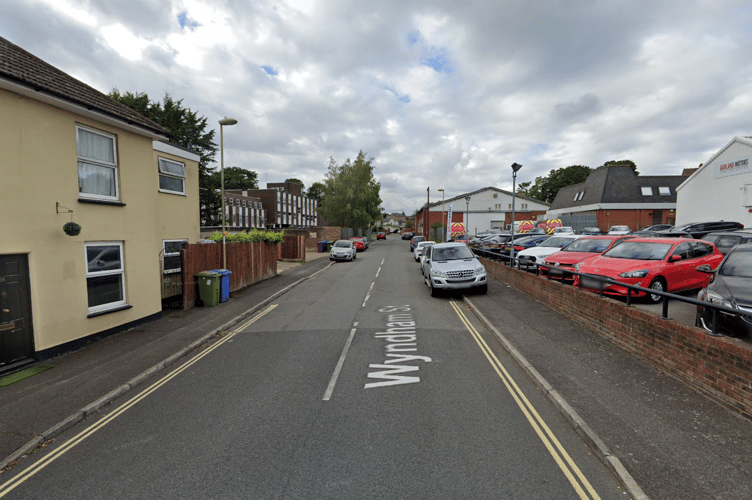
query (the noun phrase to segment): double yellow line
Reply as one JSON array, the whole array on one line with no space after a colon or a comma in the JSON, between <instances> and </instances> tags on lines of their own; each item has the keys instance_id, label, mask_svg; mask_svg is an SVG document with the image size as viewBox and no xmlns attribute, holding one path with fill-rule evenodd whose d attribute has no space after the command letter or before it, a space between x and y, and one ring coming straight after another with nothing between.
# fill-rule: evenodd
<instances>
[{"instance_id":1,"label":"double yellow line","mask_svg":"<svg viewBox=\"0 0 752 500\"><path fill-rule=\"evenodd\" d=\"M558 440L487 344L462 311L458 302L452 301L450 303L462 322L473 337L517 404L540 439L581 499L600 500L599 496Z\"/></svg>"},{"instance_id":2,"label":"double yellow line","mask_svg":"<svg viewBox=\"0 0 752 500\"><path fill-rule=\"evenodd\" d=\"M275 304L268 307L214 344L171 373L149 387L136 397L122 406L114 412L80 433L60 447L44 457L14 478L0 486L0 499L6 495L21 484L88 437L96 432L149 395L216 349L253 323L278 306Z\"/></svg>"}]
</instances>

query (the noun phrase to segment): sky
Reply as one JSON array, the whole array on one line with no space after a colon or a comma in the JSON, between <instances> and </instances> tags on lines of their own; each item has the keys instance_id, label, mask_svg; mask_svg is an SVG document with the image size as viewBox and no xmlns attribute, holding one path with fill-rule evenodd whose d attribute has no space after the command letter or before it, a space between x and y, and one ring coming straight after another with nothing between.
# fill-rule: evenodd
<instances>
[{"instance_id":1,"label":"sky","mask_svg":"<svg viewBox=\"0 0 752 500\"><path fill-rule=\"evenodd\" d=\"M434 203L443 188L446 199L489 186L512 191L512 163L522 163L516 182L531 182L555 169L579 164L595 168L610 160L634 160L641 175L677 175L708 160L734 137L752 135L752 5L749 1L497 0L490 1L382 0L375 2L331 0L244 1L238 0L1 0L0 35L43 60L100 91L143 92L160 101L166 92L208 120L219 144L219 118L237 118L238 124L224 129L225 165L257 171L260 185L297 177L307 186L324 180L331 157L340 164L364 151L372 159L385 211L411 214L425 203L427 188Z\"/></svg>"}]
</instances>

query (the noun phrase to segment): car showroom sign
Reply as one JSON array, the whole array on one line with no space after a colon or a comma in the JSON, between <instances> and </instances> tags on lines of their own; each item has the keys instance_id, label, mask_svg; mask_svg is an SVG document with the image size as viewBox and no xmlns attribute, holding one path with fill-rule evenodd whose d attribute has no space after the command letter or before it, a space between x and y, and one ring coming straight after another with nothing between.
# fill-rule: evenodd
<instances>
[{"instance_id":1,"label":"car showroom sign","mask_svg":"<svg viewBox=\"0 0 752 500\"><path fill-rule=\"evenodd\" d=\"M750 165L749 158L743 158L735 161L717 164L715 170L715 178L720 178L750 172Z\"/></svg>"}]
</instances>

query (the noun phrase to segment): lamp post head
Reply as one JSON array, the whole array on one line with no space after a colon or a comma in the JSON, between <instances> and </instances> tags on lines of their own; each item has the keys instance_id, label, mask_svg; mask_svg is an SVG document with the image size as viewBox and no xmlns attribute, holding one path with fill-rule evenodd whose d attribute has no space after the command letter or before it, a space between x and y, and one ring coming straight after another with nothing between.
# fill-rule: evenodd
<instances>
[{"instance_id":1,"label":"lamp post head","mask_svg":"<svg viewBox=\"0 0 752 500\"><path fill-rule=\"evenodd\" d=\"M516 173L522 166L523 165L516 163L514 163L511 165L511 169L512 167L514 173Z\"/></svg>"},{"instance_id":2,"label":"lamp post head","mask_svg":"<svg viewBox=\"0 0 752 500\"><path fill-rule=\"evenodd\" d=\"M226 117L220 120L219 119L219 124L223 126L228 126L232 125L237 124L237 120L232 118L231 118Z\"/></svg>"},{"instance_id":3,"label":"lamp post head","mask_svg":"<svg viewBox=\"0 0 752 500\"><path fill-rule=\"evenodd\" d=\"M470 196L466 196L465 199L465 200L468 205L471 199L471 197Z\"/></svg>"}]
</instances>

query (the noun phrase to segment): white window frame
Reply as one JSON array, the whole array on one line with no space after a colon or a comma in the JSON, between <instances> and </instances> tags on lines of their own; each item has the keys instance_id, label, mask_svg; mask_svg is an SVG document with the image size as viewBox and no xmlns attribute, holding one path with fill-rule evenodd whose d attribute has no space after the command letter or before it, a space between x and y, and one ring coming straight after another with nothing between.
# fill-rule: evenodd
<instances>
[{"instance_id":1,"label":"white window frame","mask_svg":"<svg viewBox=\"0 0 752 500\"><path fill-rule=\"evenodd\" d=\"M167 247L167 243L188 243L188 239L173 239L171 240L163 240L163 258L170 257L178 256L181 254L178 252L169 252L168 254ZM172 274L181 272L183 268L179 268L175 269L163 269L163 274Z\"/></svg>"},{"instance_id":2,"label":"white window frame","mask_svg":"<svg viewBox=\"0 0 752 500\"><path fill-rule=\"evenodd\" d=\"M76 124L76 131L77 167L77 173L80 183L80 176L78 163L82 163L101 168L113 170L114 186L115 195L113 196L82 192L79 183L79 198L109 201L120 201L119 184L119 172L117 150L117 136L89 127ZM84 131L110 139L112 144L113 163L100 159L92 158L84 156L80 153L79 142L79 131Z\"/></svg>"},{"instance_id":3,"label":"white window frame","mask_svg":"<svg viewBox=\"0 0 752 500\"><path fill-rule=\"evenodd\" d=\"M171 194L185 195L186 173L185 164L168 158L158 157L158 164L159 178L163 177L180 180L182 183L182 191L176 191L162 188L160 183L159 188L159 192ZM180 167L182 170L182 175L174 172L167 171L163 166L163 164L173 164Z\"/></svg>"},{"instance_id":4,"label":"white window frame","mask_svg":"<svg viewBox=\"0 0 752 500\"><path fill-rule=\"evenodd\" d=\"M671 196L670 188L665 186L662 186L658 188L659 190L659 195L662 196Z\"/></svg>"},{"instance_id":5,"label":"white window frame","mask_svg":"<svg viewBox=\"0 0 752 500\"><path fill-rule=\"evenodd\" d=\"M126 284L124 268L124 259L123 242L113 241L103 241L99 242L84 242L84 261L87 284L87 305L89 314L97 313L114 309L127 305L126 296ZM121 276L120 282L122 299L121 300L99 305L98 306L88 307L88 279L107 276L114 276L117 275ZM101 271L89 271L88 249L93 246L106 246L111 247L118 246L120 255L120 268Z\"/></svg>"},{"instance_id":6,"label":"white window frame","mask_svg":"<svg viewBox=\"0 0 752 500\"><path fill-rule=\"evenodd\" d=\"M641 189L642 196L653 196L653 192L652 187L648 186L642 186Z\"/></svg>"}]
</instances>

